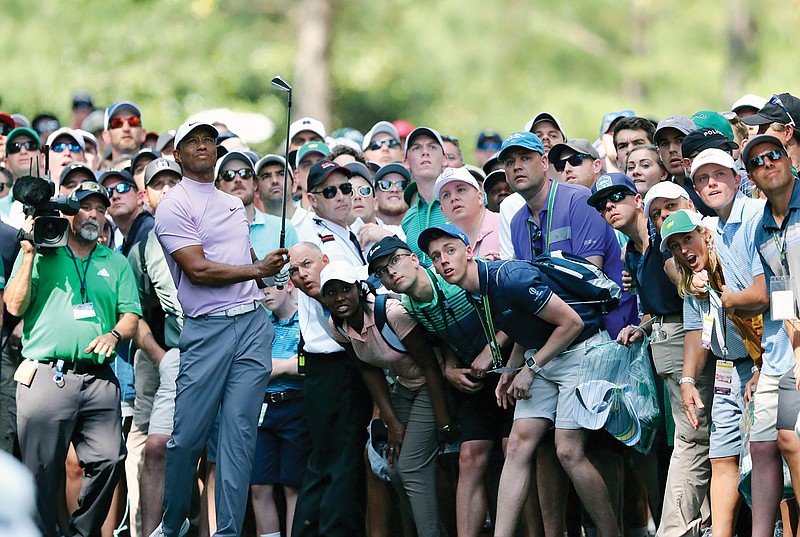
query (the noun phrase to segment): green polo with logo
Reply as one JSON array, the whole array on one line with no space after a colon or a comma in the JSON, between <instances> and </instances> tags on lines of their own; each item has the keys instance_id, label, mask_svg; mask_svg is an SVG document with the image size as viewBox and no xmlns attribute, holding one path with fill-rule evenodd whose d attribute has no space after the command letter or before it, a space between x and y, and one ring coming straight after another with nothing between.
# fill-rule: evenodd
<instances>
[{"instance_id":1,"label":"green polo with logo","mask_svg":"<svg viewBox=\"0 0 800 537\"><path fill-rule=\"evenodd\" d=\"M95 353L87 354L83 352L94 338L113 329L122 313L132 313L142 316L139 297L132 270L126 258L102 245L97 245L91 255L83 259L73 258L67 247L52 249L41 249L37 252L33 263L29 306L23 315L24 325L22 343L24 358L40 361L63 359L67 361L87 361L100 364L113 361L113 357L100 357ZM78 320L75 307L85 303L92 303L94 314ZM10 280L13 280L25 254L20 250ZM81 299L81 279L85 273L86 300Z\"/></svg>"}]
</instances>

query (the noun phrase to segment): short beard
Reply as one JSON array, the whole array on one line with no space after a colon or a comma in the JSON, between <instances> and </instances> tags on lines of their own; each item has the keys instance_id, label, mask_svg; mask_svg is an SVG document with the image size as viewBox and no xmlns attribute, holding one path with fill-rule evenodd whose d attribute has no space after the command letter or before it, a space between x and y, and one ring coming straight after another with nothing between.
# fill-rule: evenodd
<instances>
[{"instance_id":1,"label":"short beard","mask_svg":"<svg viewBox=\"0 0 800 537\"><path fill-rule=\"evenodd\" d=\"M78 230L78 236L83 240L87 242L93 242L97 241L100 235L101 229L99 223L94 220L85 220L81 225Z\"/></svg>"}]
</instances>

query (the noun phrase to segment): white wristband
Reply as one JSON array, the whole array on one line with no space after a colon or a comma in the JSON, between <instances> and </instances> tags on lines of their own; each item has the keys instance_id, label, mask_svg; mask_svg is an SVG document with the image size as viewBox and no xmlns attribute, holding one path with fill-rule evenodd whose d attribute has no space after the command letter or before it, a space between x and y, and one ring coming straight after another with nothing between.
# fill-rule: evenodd
<instances>
[{"instance_id":1,"label":"white wristband","mask_svg":"<svg viewBox=\"0 0 800 537\"><path fill-rule=\"evenodd\" d=\"M692 383L690 384L696 385L696 381L694 378L690 377L681 377L679 380L679 384L688 383Z\"/></svg>"}]
</instances>

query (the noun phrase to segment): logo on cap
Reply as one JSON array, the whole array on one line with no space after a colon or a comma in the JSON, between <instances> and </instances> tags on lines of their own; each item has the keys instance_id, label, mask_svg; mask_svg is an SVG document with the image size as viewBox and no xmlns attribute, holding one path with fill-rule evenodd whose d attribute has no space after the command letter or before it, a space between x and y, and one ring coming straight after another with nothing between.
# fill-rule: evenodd
<instances>
[{"instance_id":1,"label":"logo on cap","mask_svg":"<svg viewBox=\"0 0 800 537\"><path fill-rule=\"evenodd\" d=\"M380 244L376 244L370 251L368 255L371 256L380 249L381 249L381 245Z\"/></svg>"},{"instance_id":2,"label":"logo on cap","mask_svg":"<svg viewBox=\"0 0 800 537\"><path fill-rule=\"evenodd\" d=\"M675 225L675 220L672 221L668 222L665 227L666 227L667 230Z\"/></svg>"},{"instance_id":3,"label":"logo on cap","mask_svg":"<svg viewBox=\"0 0 800 537\"><path fill-rule=\"evenodd\" d=\"M710 135L717 135L724 136L722 132L718 130L714 129L710 129L704 132L703 131L703 136L706 137Z\"/></svg>"},{"instance_id":4,"label":"logo on cap","mask_svg":"<svg viewBox=\"0 0 800 537\"><path fill-rule=\"evenodd\" d=\"M451 176L454 175L455 171L453 168L447 168L442 172L441 176L442 178L446 178Z\"/></svg>"},{"instance_id":5,"label":"logo on cap","mask_svg":"<svg viewBox=\"0 0 800 537\"><path fill-rule=\"evenodd\" d=\"M303 120L301 124L306 125L310 124L311 122L310 120L306 119L307 120Z\"/></svg>"},{"instance_id":6,"label":"logo on cap","mask_svg":"<svg viewBox=\"0 0 800 537\"><path fill-rule=\"evenodd\" d=\"M523 133L517 132L519 133L514 133L509 136L508 139L509 140L514 140L525 137L527 133Z\"/></svg>"},{"instance_id":7,"label":"logo on cap","mask_svg":"<svg viewBox=\"0 0 800 537\"><path fill-rule=\"evenodd\" d=\"M598 191L604 188L608 187L613 186L613 181L610 175L603 175L596 181L596 190Z\"/></svg>"},{"instance_id":8,"label":"logo on cap","mask_svg":"<svg viewBox=\"0 0 800 537\"><path fill-rule=\"evenodd\" d=\"M328 168L337 166L337 164L332 162L327 162L321 165L322 170L323 169L327 169Z\"/></svg>"}]
</instances>

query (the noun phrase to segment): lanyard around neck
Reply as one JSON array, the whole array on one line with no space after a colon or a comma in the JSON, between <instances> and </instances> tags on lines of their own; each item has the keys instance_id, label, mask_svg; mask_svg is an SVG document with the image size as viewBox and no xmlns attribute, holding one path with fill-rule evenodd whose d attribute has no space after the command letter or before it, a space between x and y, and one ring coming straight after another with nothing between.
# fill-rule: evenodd
<instances>
[{"instance_id":1,"label":"lanyard around neck","mask_svg":"<svg viewBox=\"0 0 800 537\"><path fill-rule=\"evenodd\" d=\"M550 251L550 239L552 216L556 191L558 186L558 182L552 182L548 198L546 221L544 228L545 228L545 234L543 238L544 240L545 246L542 253L546 253ZM531 252L531 259L535 258L537 254L535 253L533 244L534 238L531 232L531 222L527 221L528 229L529 241Z\"/></svg>"},{"instance_id":2,"label":"lanyard around neck","mask_svg":"<svg viewBox=\"0 0 800 537\"><path fill-rule=\"evenodd\" d=\"M79 279L80 285L81 303L87 303L87 287L86 283L87 279L88 269L91 259L96 247L91 250L84 264L84 271L82 273L78 265L77 258L69 246L66 246L76 271Z\"/></svg>"},{"instance_id":3,"label":"lanyard around neck","mask_svg":"<svg viewBox=\"0 0 800 537\"><path fill-rule=\"evenodd\" d=\"M490 302L487 294L481 293L480 300L476 300L474 296L472 300L476 307L481 325L490 348L492 356L493 368L502 367L502 357L498 343L496 339L496 334L491 313ZM486 270L487 283L489 277L487 264L483 261L478 264Z\"/></svg>"}]
</instances>

